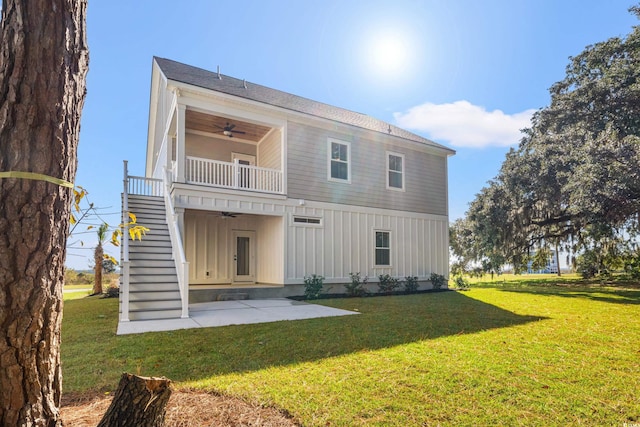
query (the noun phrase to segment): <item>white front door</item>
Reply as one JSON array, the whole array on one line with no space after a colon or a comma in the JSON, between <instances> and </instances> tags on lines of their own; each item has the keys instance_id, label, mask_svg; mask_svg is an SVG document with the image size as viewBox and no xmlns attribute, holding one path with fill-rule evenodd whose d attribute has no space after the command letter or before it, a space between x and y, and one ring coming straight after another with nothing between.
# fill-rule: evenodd
<instances>
[{"instance_id":1,"label":"white front door","mask_svg":"<svg viewBox=\"0 0 640 427\"><path fill-rule=\"evenodd\" d=\"M233 242L234 251L233 260L234 282L255 282L255 262L256 258L255 243L255 231L241 231L233 230Z\"/></svg>"}]
</instances>

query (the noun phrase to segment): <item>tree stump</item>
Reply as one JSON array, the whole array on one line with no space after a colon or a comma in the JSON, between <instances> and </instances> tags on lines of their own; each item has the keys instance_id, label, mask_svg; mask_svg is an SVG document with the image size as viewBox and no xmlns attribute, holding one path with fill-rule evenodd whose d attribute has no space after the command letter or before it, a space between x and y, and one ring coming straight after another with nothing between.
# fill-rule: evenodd
<instances>
[{"instance_id":1,"label":"tree stump","mask_svg":"<svg viewBox=\"0 0 640 427\"><path fill-rule=\"evenodd\" d=\"M166 378L144 377L123 373L111 404L97 427L156 427L164 425L167 403L171 394L170 380Z\"/></svg>"}]
</instances>

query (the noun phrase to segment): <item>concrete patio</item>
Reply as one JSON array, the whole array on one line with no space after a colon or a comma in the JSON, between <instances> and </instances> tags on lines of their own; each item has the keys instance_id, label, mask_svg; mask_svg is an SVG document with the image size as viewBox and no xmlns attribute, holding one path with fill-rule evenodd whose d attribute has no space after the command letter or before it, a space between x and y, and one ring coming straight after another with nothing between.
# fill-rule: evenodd
<instances>
[{"instance_id":1,"label":"concrete patio","mask_svg":"<svg viewBox=\"0 0 640 427\"><path fill-rule=\"evenodd\" d=\"M330 307L282 298L275 299L222 301L190 304L189 308L190 318L182 319L171 319L118 322L117 335L185 329L261 323L290 320L294 320L351 315L360 313Z\"/></svg>"}]
</instances>

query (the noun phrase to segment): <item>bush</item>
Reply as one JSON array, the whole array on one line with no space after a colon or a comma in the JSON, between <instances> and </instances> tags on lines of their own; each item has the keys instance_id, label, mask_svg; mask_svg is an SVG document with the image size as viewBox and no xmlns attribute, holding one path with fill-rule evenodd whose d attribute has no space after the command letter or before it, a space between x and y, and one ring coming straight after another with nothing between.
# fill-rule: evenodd
<instances>
[{"instance_id":1,"label":"bush","mask_svg":"<svg viewBox=\"0 0 640 427\"><path fill-rule=\"evenodd\" d=\"M413 293L417 292L419 286L418 281L418 277L416 276L406 276L405 279L404 284L404 288L405 292L409 293Z\"/></svg>"},{"instance_id":2,"label":"bush","mask_svg":"<svg viewBox=\"0 0 640 427\"><path fill-rule=\"evenodd\" d=\"M433 289L439 289L443 288L446 284L446 280L444 276L436 273L431 273L430 277L430 281L433 287Z\"/></svg>"},{"instance_id":3,"label":"bush","mask_svg":"<svg viewBox=\"0 0 640 427\"><path fill-rule=\"evenodd\" d=\"M102 298L118 298L119 296L119 287L115 285L109 285L106 290L106 291L102 296Z\"/></svg>"},{"instance_id":4,"label":"bush","mask_svg":"<svg viewBox=\"0 0 640 427\"><path fill-rule=\"evenodd\" d=\"M576 269L583 279L589 279L593 278L598 275L601 271L602 265L595 251L591 250L587 250L576 258Z\"/></svg>"},{"instance_id":5,"label":"bush","mask_svg":"<svg viewBox=\"0 0 640 427\"><path fill-rule=\"evenodd\" d=\"M468 290L470 287L469 283L464 277L460 276L459 276L455 278L455 285L457 289L462 290Z\"/></svg>"},{"instance_id":6,"label":"bush","mask_svg":"<svg viewBox=\"0 0 640 427\"><path fill-rule=\"evenodd\" d=\"M321 291L323 287L324 276L313 274L309 277L305 276L304 281L305 290L304 293L305 298L310 299L316 299L320 297Z\"/></svg>"},{"instance_id":7,"label":"bush","mask_svg":"<svg viewBox=\"0 0 640 427\"><path fill-rule=\"evenodd\" d=\"M387 274L383 275L379 275L379 281L378 285L380 293L390 294L400 286L399 280Z\"/></svg>"},{"instance_id":8,"label":"bush","mask_svg":"<svg viewBox=\"0 0 640 427\"><path fill-rule=\"evenodd\" d=\"M368 282L368 275L361 279L359 271L358 273L349 273L351 280L351 284L345 284L345 288L347 292L347 295L354 297L367 295L366 285Z\"/></svg>"}]
</instances>

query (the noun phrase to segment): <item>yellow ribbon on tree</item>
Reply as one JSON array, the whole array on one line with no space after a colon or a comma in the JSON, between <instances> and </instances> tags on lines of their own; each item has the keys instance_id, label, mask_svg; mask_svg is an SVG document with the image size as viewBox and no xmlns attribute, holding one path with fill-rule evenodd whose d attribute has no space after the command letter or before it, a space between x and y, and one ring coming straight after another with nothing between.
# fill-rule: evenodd
<instances>
[{"instance_id":1,"label":"yellow ribbon on tree","mask_svg":"<svg viewBox=\"0 0 640 427\"><path fill-rule=\"evenodd\" d=\"M44 181L61 186L70 188L74 188L74 184L63 179L57 178L42 174L30 172L12 171L6 172L0 172L0 178L11 178L26 179L33 180Z\"/></svg>"}]
</instances>

